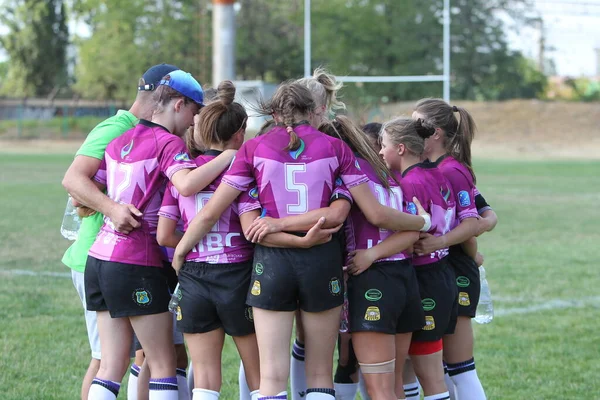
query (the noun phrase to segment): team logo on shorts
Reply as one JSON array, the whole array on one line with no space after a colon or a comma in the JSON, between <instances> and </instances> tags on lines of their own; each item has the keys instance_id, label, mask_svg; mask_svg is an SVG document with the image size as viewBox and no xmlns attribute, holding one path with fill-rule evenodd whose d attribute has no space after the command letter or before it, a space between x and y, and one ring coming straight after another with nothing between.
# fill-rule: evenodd
<instances>
[{"instance_id":1,"label":"team logo on shorts","mask_svg":"<svg viewBox=\"0 0 600 400\"><path fill-rule=\"evenodd\" d=\"M364 318L367 321L376 321L380 320L381 316L379 307L375 306L369 306L366 310Z\"/></svg>"},{"instance_id":2,"label":"team logo on shorts","mask_svg":"<svg viewBox=\"0 0 600 400\"><path fill-rule=\"evenodd\" d=\"M301 139L300 140L300 147L299 145L298 149L289 151L290 156L295 160L297 160L304 151L306 146L305 145L304 141Z\"/></svg>"},{"instance_id":3,"label":"team logo on shorts","mask_svg":"<svg viewBox=\"0 0 600 400\"><path fill-rule=\"evenodd\" d=\"M429 331L435 329L435 321L433 316L425 316L425 325L422 329L426 331Z\"/></svg>"},{"instance_id":4,"label":"team logo on shorts","mask_svg":"<svg viewBox=\"0 0 600 400\"><path fill-rule=\"evenodd\" d=\"M245 312L245 318L249 321L253 321L253 311L252 307L246 307Z\"/></svg>"},{"instance_id":5,"label":"team logo on shorts","mask_svg":"<svg viewBox=\"0 0 600 400\"><path fill-rule=\"evenodd\" d=\"M469 294L466 292L459 292L458 299L458 301L459 305L464 306L468 306L471 304L470 301Z\"/></svg>"},{"instance_id":6,"label":"team logo on shorts","mask_svg":"<svg viewBox=\"0 0 600 400\"><path fill-rule=\"evenodd\" d=\"M131 151L133 146L133 140L132 138L131 142L124 146L121 150L121 157L122 159L126 157Z\"/></svg>"},{"instance_id":7,"label":"team logo on shorts","mask_svg":"<svg viewBox=\"0 0 600 400\"><path fill-rule=\"evenodd\" d=\"M470 206L471 202L469 193L466 191L460 191L458 194L459 204L463 207L465 207Z\"/></svg>"},{"instance_id":8,"label":"team logo on shorts","mask_svg":"<svg viewBox=\"0 0 600 400\"><path fill-rule=\"evenodd\" d=\"M417 213L417 209L416 204L412 202L408 202L406 207L408 212L414 215L418 214Z\"/></svg>"},{"instance_id":9,"label":"team logo on shorts","mask_svg":"<svg viewBox=\"0 0 600 400\"><path fill-rule=\"evenodd\" d=\"M251 289L251 294L255 296L257 296L261 294L261 285L260 281L256 280L255 280Z\"/></svg>"},{"instance_id":10,"label":"team logo on shorts","mask_svg":"<svg viewBox=\"0 0 600 400\"><path fill-rule=\"evenodd\" d=\"M340 282L338 278L332 278L330 281L329 285L329 289L332 294L335 295L339 295L341 292L341 287Z\"/></svg>"},{"instance_id":11,"label":"team logo on shorts","mask_svg":"<svg viewBox=\"0 0 600 400\"><path fill-rule=\"evenodd\" d=\"M367 301L375 302L376 301L380 300L382 297L382 293L380 290L376 289L370 289L366 291L364 296Z\"/></svg>"},{"instance_id":12,"label":"team logo on shorts","mask_svg":"<svg viewBox=\"0 0 600 400\"><path fill-rule=\"evenodd\" d=\"M422 300L422 306L424 311L429 311L433 310L436 306L436 302L432 299L430 298L426 298Z\"/></svg>"},{"instance_id":13,"label":"team logo on shorts","mask_svg":"<svg viewBox=\"0 0 600 400\"><path fill-rule=\"evenodd\" d=\"M148 306L152 301L152 297L150 293L150 292L142 288L135 290L132 295L133 300L139 305L142 306Z\"/></svg>"},{"instance_id":14,"label":"team logo on shorts","mask_svg":"<svg viewBox=\"0 0 600 400\"><path fill-rule=\"evenodd\" d=\"M464 288L468 287L470 284L470 279L464 276L458 276L456 280L457 286Z\"/></svg>"},{"instance_id":15,"label":"team logo on shorts","mask_svg":"<svg viewBox=\"0 0 600 400\"><path fill-rule=\"evenodd\" d=\"M255 268L255 273L258 275L262 275L264 271L264 266L260 263L256 263Z\"/></svg>"},{"instance_id":16,"label":"team logo on shorts","mask_svg":"<svg viewBox=\"0 0 600 400\"><path fill-rule=\"evenodd\" d=\"M177 161L191 161L190 157L189 156L186 152L180 152L174 156L174 160Z\"/></svg>"},{"instance_id":17,"label":"team logo on shorts","mask_svg":"<svg viewBox=\"0 0 600 400\"><path fill-rule=\"evenodd\" d=\"M258 199L258 189L256 186L249 191L249 196L253 199Z\"/></svg>"},{"instance_id":18,"label":"team logo on shorts","mask_svg":"<svg viewBox=\"0 0 600 400\"><path fill-rule=\"evenodd\" d=\"M182 312L180 306L177 306L176 313L176 319L177 321L181 321L182 319Z\"/></svg>"}]
</instances>

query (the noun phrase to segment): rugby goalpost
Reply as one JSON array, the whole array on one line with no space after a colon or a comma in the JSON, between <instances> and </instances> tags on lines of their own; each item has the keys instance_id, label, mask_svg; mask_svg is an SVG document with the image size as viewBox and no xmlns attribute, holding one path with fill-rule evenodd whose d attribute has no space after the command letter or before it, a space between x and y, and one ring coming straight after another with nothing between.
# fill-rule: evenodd
<instances>
[{"instance_id":1,"label":"rugby goalpost","mask_svg":"<svg viewBox=\"0 0 600 400\"><path fill-rule=\"evenodd\" d=\"M343 82L384 83L411 82L443 82L443 98L447 103L450 99L450 0L444 0L443 17L443 75L422 75L400 76L336 76L337 79ZM304 0L304 76L308 77L312 75L311 64L311 0Z\"/></svg>"}]
</instances>

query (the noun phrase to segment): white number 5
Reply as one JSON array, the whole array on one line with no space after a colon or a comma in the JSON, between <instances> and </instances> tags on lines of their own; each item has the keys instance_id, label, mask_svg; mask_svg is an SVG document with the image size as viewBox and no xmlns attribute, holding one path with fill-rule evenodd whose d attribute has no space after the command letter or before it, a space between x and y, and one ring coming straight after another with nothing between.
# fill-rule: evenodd
<instances>
[{"instance_id":1,"label":"white number 5","mask_svg":"<svg viewBox=\"0 0 600 400\"><path fill-rule=\"evenodd\" d=\"M285 187L288 192L296 192L298 195L298 204L287 204L287 212L290 214L302 214L308 212L308 189L306 184L296 182L296 173L301 173L306 172L306 164L302 163L297 164L285 163Z\"/></svg>"}]
</instances>

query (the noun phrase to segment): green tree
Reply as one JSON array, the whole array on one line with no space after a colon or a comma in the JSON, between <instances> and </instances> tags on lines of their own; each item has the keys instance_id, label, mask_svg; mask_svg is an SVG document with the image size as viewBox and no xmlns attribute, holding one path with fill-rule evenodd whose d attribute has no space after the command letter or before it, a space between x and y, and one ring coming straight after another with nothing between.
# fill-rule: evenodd
<instances>
[{"instance_id":1,"label":"green tree","mask_svg":"<svg viewBox=\"0 0 600 400\"><path fill-rule=\"evenodd\" d=\"M55 92L67 82L66 54L69 38L66 20L66 10L63 0L11 0L2 2L3 12L0 16L0 23L7 27L9 32L0 38L0 43L9 56L7 76L2 86L2 93L14 96L45 96Z\"/></svg>"}]
</instances>

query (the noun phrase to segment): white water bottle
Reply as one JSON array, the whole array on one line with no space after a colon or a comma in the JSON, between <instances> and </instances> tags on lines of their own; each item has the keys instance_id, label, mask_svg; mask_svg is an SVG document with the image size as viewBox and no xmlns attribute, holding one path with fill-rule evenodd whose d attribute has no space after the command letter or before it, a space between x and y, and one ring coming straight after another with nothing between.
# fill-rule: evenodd
<instances>
[{"instance_id":1,"label":"white water bottle","mask_svg":"<svg viewBox=\"0 0 600 400\"><path fill-rule=\"evenodd\" d=\"M490 289L487 281L484 267L480 265L479 269L480 273L480 278L481 288L479 302L476 311L475 321L480 324L487 324L491 322L494 315L492 299Z\"/></svg>"},{"instance_id":2,"label":"white water bottle","mask_svg":"<svg viewBox=\"0 0 600 400\"><path fill-rule=\"evenodd\" d=\"M77 212L77 208L73 204L72 197L69 195L66 207L60 230L63 237L69 240L73 241L77 239L79 230L81 223L81 219Z\"/></svg>"},{"instance_id":3,"label":"white water bottle","mask_svg":"<svg viewBox=\"0 0 600 400\"><path fill-rule=\"evenodd\" d=\"M179 283L176 286L169 303L168 308L170 312L176 314L178 313L178 309L179 303L182 297L182 295Z\"/></svg>"}]
</instances>

